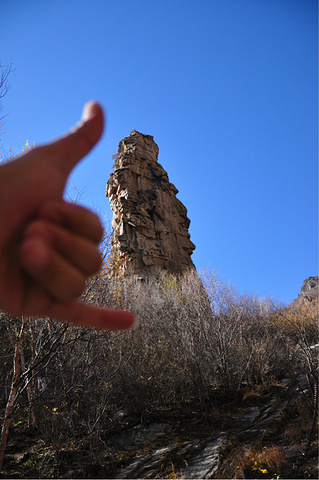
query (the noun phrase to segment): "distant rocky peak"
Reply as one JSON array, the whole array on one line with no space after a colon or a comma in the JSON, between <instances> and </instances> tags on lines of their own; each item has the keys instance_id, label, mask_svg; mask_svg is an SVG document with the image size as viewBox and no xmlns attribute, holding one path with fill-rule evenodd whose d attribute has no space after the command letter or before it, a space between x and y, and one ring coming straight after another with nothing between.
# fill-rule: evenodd
<instances>
[{"instance_id":1,"label":"distant rocky peak","mask_svg":"<svg viewBox=\"0 0 319 480\"><path fill-rule=\"evenodd\" d=\"M296 307L310 304L311 302L315 304L318 300L319 294L319 276L311 276L304 280L304 281L299 294L297 298L292 302L291 306Z\"/></svg>"},{"instance_id":2,"label":"distant rocky peak","mask_svg":"<svg viewBox=\"0 0 319 480\"><path fill-rule=\"evenodd\" d=\"M309 299L318 298L319 281L319 277L317 276L315 277L309 277L305 280L304 281L300 291L299 298L300 296L304 297L309 300Z\"/></svg>"}]
</instances>

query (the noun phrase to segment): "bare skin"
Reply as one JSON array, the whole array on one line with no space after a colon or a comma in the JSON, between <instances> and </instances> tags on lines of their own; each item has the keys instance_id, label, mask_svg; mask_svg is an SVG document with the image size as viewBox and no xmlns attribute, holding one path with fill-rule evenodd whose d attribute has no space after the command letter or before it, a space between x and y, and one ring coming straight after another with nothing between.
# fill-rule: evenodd
<instances>
[{"instance_id":1,"label":"bare skin","mask_svg":"<svg viewBox=\"0 0 319 480\"><path fill-rule=\"evenodd\" d=\"M98 271L102 262L97 245L102 237L102 227L98 217L90 211L82 207L65 202L62 197L67 179L72 169L94 146L102 135L104 121L102 108L96 103L90 102L85 106L81 123L67 135L47 145L33 149L16 159L0 166L0 220L1 224L0 237L0 307L12 315L34 315L53 318L86 327L115 330L133 327L135 320L133 314L128 312L95 307L76 300L84 289L86 277Z\"/></svg>"}]
</instances>

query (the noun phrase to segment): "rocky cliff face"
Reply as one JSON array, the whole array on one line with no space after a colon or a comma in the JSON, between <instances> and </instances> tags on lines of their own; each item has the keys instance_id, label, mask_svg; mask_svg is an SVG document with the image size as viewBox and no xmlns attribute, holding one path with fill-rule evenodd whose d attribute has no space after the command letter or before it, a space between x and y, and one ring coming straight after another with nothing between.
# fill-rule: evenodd
<instances>
[{"instance_id":1,"label":"rocky cliff face","mask_svg":"<svg viewBox=\"0 0 319 480\"><path fill-rule=\"evenodd\" d=\"M291 306L298 307L307 304L313 303L314 305L318 302L319 292L319 277L318 276L314 277L309 277L304 281L299 294L297 298L292 302Z\"/></svg>"},{"instance_id":2,"label":"rocky cliff face","mask_svg":"<svg viewBox=\"0 0 319 480\"><path fill-rule=\"evenodd\" d=\"M319 288L318 281L319 277L315 277L308 277L303 283L303 285L300 292L299 297L302 297L310 301L310 299L318 298L318 286Z\"/></svg>"},{"instance_id":3,"label":"rocky cliff face","mask_svg":"<svg viewBox=\"0 0 319 480\"><path fill-rule=\"evenodd\" d=\"M145 135L133 130L130 135L120 141L113 172L108 180L106 194L109 198L113 215L112 225L113 229L112 245L113 251L120 259L125 273L134 273L142 276L157 275L162 269L175 274L184 272L188 268L194 268L191 256L195 246L190 240L188 229L190 222L187 216L187 210L176 196L178 190L169 180L166 172L158 162L158 148L151 135Z\"/></svg>"}]
</instances>

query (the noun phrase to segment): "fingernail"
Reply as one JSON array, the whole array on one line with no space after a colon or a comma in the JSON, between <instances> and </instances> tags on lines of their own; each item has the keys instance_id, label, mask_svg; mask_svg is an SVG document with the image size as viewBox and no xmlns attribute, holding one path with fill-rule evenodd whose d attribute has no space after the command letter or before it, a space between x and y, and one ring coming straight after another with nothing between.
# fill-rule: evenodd
<instances>
[{"instance_id":1,"label":"fingernail","mask_svg":"<svg viewBox=\"0 0 319 480\"><path fill-rule=\"evenodd\" d=\"M82 114L82 122L88 121L89 119L93 117L96 112L96 108L100 108L96 101L92 101L94 100L87 102L84 106Z\"/></svg>"},{"instance_id":2,"label":"fingernail","mask_svg":"<svg viewBox=\"0 0 319 480\"><path fill-rule=\"evenodd\" d=\"M135 331L136 330L137 330L140 325L140 321L134 314L134 322L131 328Z\"/></svg>"}]
</instances>

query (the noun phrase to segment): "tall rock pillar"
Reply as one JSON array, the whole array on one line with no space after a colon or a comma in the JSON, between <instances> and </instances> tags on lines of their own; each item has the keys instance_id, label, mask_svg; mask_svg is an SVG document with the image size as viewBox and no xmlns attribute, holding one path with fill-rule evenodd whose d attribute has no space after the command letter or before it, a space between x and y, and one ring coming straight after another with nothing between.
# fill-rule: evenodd
<instances>
[{"instance_id":1,"label":"tall rock pillar","mask_svg":"<svg viewBox=\"0 0 319 480\"><path fill-rule=\"evenodd\" d=\"M109 199L113 213L112 228L113 226L112 250L121 260L125 273L143 276L157 275L161 270L176 274L182 273L188 268L195 268L191 258L195 246L190 240L188 229L190 222L187 216L187 209L175 195L179 192L174 185L170 183L166 172L158 162L158 154L159 150L152 136L142 134L133 130L129 136L120 141L113 172L108 180L106 194Z\"/></svg>"}]
</instances>

